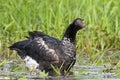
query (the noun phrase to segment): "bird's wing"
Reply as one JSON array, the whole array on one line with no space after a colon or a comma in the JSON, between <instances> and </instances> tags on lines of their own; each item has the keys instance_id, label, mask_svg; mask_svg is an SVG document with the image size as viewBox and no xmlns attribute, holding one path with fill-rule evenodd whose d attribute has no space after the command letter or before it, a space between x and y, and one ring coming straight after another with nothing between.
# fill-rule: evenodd
<instances>
[{"instance_id":1,"label":"bird's wing","mask_svg":"<svg viewBox=\"0 0 120 80\"><path fill-rule=\"evenodd\" d=\"M24 55L27 55L38 61L49 61L47 62L54 61L58 61L58 58L59 60L57 53L56 55L56 50L55 50L60 42L59 40L55 38L45 34L41 32L35 31L31 32L29 32L29 36L28 40L25 40L17 42L11 45L9 48L13 50L16 50L21 57Z\"/></svg>"},{"instance_id":2,"label":"bird's wing","mask_svg":"<svg viewBox=\"0 0 120 80\"><path fill-rule=\"evenodd\" d=\"M29 31L28 34L30 35L26 37L30 39L31 37L32 39L36 37L40 37L49 36L49 35L42 33L44 32L36 31Z\"/></svg>"},{"instance_id":3,"label":"bird's wing","mask_svg":"<svg viewBox=\"0 0 120 80\"><path fill-rule=\"evenodd\" d=\"M59 44L61 42L59 40L44 33L39 31L30 31L28 32L29 36L29 37L27 38L32 39L39 37L43 39L43 42L44 40L47 45L48 43L48 46L53 47L54 47L53 44ZM52 45L51 46L51 44L52 44Z\"/></svg>"},{"instance_id":4,"label":"bird's wing","mask_svg":"<svg viewBox=\"0 0 120 80\"><path fill-rule=\"evenodd\" d=\"M38 62L41 61L43 61L48 62L46 61L51 62L58 62L59 60L59 58L56 52L56 48L58 47L59 43L60 42L56 39L51 38L47 36L43 36L45 37L37 37L31 40L33 41L25 47L25 51L27 52L27 56L28 55L34 59Z\"/></svg>"},{"instance_id":5,"label":"bird's wing","mask_svg":"<svg viewBox=\"0 0 120 80\"><path fill-rule=\"evenodd\" d=\"M49 37L50 39L58 41L59 40L46 34L42 32L38 31L30 31L28 32L29 36L27 36L27 38L32 39L36 38L37 37L43 37L41 38L45 37Z\"/></svg>"}]
</instances>

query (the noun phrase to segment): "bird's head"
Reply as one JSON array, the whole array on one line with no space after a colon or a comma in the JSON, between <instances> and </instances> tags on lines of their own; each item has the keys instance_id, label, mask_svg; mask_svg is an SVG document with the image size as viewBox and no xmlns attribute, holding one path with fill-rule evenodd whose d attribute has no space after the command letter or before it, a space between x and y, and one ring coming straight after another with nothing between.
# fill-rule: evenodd
<instances>
[{"instance_id":1,"label":"bird's head","mask_svg":"<svg viewBox=\"0 0 120 80\"><path fill-rule=\"evenodd\" d=\"M76 18L73 22L72 24L73 24L75 28L79 30L80 29L84 28L85 26L84 20L80 18Z\"/></svg>"}]
</instances>

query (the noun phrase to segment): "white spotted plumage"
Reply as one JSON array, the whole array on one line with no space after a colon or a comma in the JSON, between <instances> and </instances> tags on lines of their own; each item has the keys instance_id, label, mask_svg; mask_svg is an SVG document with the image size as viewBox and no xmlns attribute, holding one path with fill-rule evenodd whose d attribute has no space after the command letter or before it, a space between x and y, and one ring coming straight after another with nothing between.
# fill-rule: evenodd
<instances>
[{"instance_id":1,"label":"white spotted plumage","mask_svg":"<svg viewBox=\"0 0 120 80\"><path fill-rule=\"evenodd\" d=\"M50 53L47 55L52 55L57 58L57 61L59 59L57 55L55 54L55 50L52 49L47 46L49 45L46 45L44 40L40 37L34 39L37 39L38 46L41 48L42 45L42 49L44 46L45 51L48 51L45 53Z\"/></svg>"}]
</instances>

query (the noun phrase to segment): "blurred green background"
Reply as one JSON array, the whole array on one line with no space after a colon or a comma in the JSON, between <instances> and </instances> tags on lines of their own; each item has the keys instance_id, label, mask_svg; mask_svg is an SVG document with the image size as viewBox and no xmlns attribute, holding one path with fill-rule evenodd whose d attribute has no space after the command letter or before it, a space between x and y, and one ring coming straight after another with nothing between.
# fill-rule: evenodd
<instances>
[{"instance_id":1,"label":"blurred green background","mask_svg":"<svg viewBox=\"0 0 120 80\"><path fill-rule=\"evenodd\" d=\"M9 50L8 47L9 46L13 43L22 40L26 39L23 37L28 35L27 32L36 30L41 31L54 37L61 39L65 30L67 27L74 19L79 17L84 19L85 22L87 26L87 28L82 30L78 32L77 37L77 54L84 55L91 55L92 58L96 58L96 56L99 56L104 53L105 55L106 51L119 51L120 47L120 0L0 0L0 56L5 58L10 57L15 57L15 52Z\"/></svg>"}]
</instances>

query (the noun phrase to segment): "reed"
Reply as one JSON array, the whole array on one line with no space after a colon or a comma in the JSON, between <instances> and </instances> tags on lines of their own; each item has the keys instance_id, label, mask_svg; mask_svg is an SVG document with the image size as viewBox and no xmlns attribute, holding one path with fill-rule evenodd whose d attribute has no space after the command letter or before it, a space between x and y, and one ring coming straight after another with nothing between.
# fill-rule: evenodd
<instances>
[{"instance_id":1,"label":"reed","mask_svg":"<svg viewBox=\"0 0 120 80\"><path fill-rule=\"evenodd\" d=\"M51 0L4 0L0 0L0 55L6 57L11 57L9 56L15 57L15 54L8 49L8 46L17 41L19 41L25 39L24 35L25 36L27 36L27 32L30 31L38 30L55 37L59 39L61 39L64 32L69 23L71 23L74 19L79 17L84 19L87 26L87 28L78 32L77 37L77 48L78 54L90 54L93 58L94 60L97 55L103 55L102 51L103 52L107 50L118 50L120 47L120 22L119 24L120 19L120 15L119 11L120 7L120 0ZM100 62L101 56L99 60Z\"/></svg>"}]
</instances>

